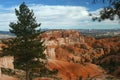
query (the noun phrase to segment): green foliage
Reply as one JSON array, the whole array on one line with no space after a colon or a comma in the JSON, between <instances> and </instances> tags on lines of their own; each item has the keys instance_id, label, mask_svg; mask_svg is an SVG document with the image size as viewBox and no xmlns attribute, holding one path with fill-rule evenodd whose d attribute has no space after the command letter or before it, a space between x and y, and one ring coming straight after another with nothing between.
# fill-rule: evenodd
<instances>
[{"instance_id":1,"label":"green foliage","mask_svg":"<svg viewBox=\"0 0 120 80\"><path fill-rule=\"evenodd\" d=\"M107 54L109 55L104 55L101 57L97 59L95 59L93 63L99 65L104 69L105 69L108 74L110 74L114 73L116 69L120 66L120 61L116 61L116 59L112 57L110 59L110 56L115 56L112 54ZM118 56L120 55L115 55ZM118 52L117 54L119 54ZM107 59L107 60L106 61L106 59Z\"/></svg>"},{"instance_id":2,"label":"green foliage","mask_svg":"<svg viewBox=\"0 0 120 80\"><path fill-rule=\"evenodd\" d=\"M40 76L44 77L45 76L50 76L55 75L59 72L58 71L57 69L50 70L46 68L42 69L40 71Z\"/></svg>"},{"instance_id":3,"label":"green foliage","mask_svg":"<svg viewBox=\"0 0 120 80\"><path fill-rule=\"evenodd\" d=\"M26 72L26 77L27 79L25 80L29 80L28 77L30 70L36 68L45 67L45 65L46 55L43 53L45 49L45 45L44 47L43 42L39 36L40 36L41 32L41 30L37 28L41 27L39 26L41 25L36 22L36 17L35 19L33 11L28 8L24 2L20 5L19 10L15 9L15 11L18 21L16 23L12 22L11 22L9 26L10 26L10 32L16 35L16 37L11 39L9 39L5 41L3 41L3 44L7 45L3 47L3 52L4 56L9 56L7 55L14 56L15 60L14 61L15 68L25 70Z\"/></svg>"},{"instance_id":4,"label":"green foliage","mask_svg":"<svg viewBox=\"0 0 120 80\"><path fill-rule=\"evenodd\" d=\"M9 75L14 75L15 73L13 70L5 68L1 68L1 72L4 74Z\"/></svg>"},{"instance_id":5,"label":"green foliage","mask_svg":"<svg viewBox=\"0 0 120 80\"><path fill-rule=\"evenodd\" d=\"M105 7L104 9L100 11L99 15L101 16L97 17L94 17L92 18L94 22L96 20L101 21L107 19L114 20L116 17L117 15L117 17L120 21L120 0L102 0L104 4L104 2L109 2L109 6ZM92 1L96 2L99 0L94 0ZM92 14L89 15L92 16Z\"/></svg>"}]
</instances>

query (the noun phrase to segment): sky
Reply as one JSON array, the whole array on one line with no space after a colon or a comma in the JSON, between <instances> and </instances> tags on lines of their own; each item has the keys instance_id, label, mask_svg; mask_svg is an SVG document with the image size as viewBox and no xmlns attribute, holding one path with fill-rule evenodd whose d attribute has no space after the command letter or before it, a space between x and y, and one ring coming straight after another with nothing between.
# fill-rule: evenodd
<instances>
[{"instance_id":1,"label":"sky","mask_svg":"<svg viewBox=\"0 0 120 80\"><path fill-rule=\"evenodd\" d=\"M15 8L18 9L19 9L19 5L23 2L25 2L28 7L33 11L35 15L34 16L36 17L36 21L39 23L41 23L41 28L44 29L113 29L120 28L118 20L114 20L114 21L107 20L100 22L93 22L91 16L89 16L89 13L96 14L94 15L98 16L100 10L104 7L108 5L106 1L106 3L99 2L99 1L95 4L91 2L94 0L5 0L0 0L0 31L7 31L11 28L9 26L10 22L16 22L17 20L15 13Z\"/></svg>"}]
</instances>

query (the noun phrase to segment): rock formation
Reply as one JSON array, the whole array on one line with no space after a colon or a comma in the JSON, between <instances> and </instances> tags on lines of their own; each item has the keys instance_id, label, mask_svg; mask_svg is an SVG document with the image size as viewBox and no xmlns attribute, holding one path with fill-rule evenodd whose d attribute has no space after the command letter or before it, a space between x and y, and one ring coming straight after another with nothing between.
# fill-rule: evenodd
<instances>
[{"instance_id":1,"label":"rock formation","mask_svg":"<svg viewBox=\"0 0 120 80\"><path fill-rule=\"evenodd\" d=\"M120 57L118 53L120 53L120 37L108 38L100 39L96 39L92 37L89 37L81 35L80 33L74 30L54 30L50 31L46 31L40 35L40 38L42 38L46 47L45 54L47 55L48 59L48 63L47 65L49 69L58 69L58 76L62 78L62 80L76 80L81 77L85 79L89 76L89 77L93 77L96 78L96 76L100 76L103 74L105 74L103 69L96 65L95 64L102 64L106 62L107 63L105 64L110 63L111 58L115 63L120 63ZM11 56L7 57L0 58L0 65L1 67L14 69L12 62L13 62L13 57L9 57ZM114 75L118 76L120 72L120 66L116 66L115 68L116 68L113 73ZM92 64L93 62L94 64Z\"/></svg>"},{"instance_id":2,"label":"rock formation","mask_svg":"<svg viewBox=\"0 0 120 80\"><path fill-rule=\"evenodd\" d=\"M106 38L96 39L92 37L89 37L81 35L79 32L72 30L54 30L52 31L48 31L44 33L43 33L42 37L45 41L45 43L47 43L46 53L50 59L53 59L66 62L71 62L79 64L83 64L87 62L94 62L96 64L102 63L101 64L105 63L109 63L111 60L112 58L116 65L120 61L119 59L120 57L118 56L120 52L120 38L119 36L111 38ZM119 75L120 71L116 69L120 69L119 66L116 66L114 71L114 75ZM113 57L114 55L114 59Z\"/></svg>"},{"instance_id":3,"label":"rock formation","mask_svg":"<svg viewBox=\"0 0 120 80\"><path fill-rule=\"evenodd\" d=\"M2 80L2 73L1 73L1 68L8 68L8 69L14 69L14 65L13 65L14 58L12 56L5 56L0 58L0 80ZM2 48L1 47L2 47L2 44L0 44L0 52L2 51ZM1 53L0 53L1 54Z\"/></svg>"}]
</instances>

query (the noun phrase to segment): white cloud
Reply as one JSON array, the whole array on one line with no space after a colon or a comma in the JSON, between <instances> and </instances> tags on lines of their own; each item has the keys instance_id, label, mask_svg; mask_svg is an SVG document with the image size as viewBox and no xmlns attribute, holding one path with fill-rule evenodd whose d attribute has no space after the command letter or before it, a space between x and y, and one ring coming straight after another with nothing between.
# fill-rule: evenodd
<instances>
[{"instance_id":1,"label":"white cloud","mask_svg":"<svg viewBox=\"0 0 120 80\"><path fill-rule=\"evenodd\" d=\"M97 22L93 22L91 21L91 17L87 15L90 13L93 13L97 15L98 15L99 10L90 12L87 11L89 10L85 7L77 6L56 6L40 5L33 4L28 6L30 7L28 8L33 9L33 10L37 19L37 23L38 22L42 23L42 28L82 28L80 27L85 28L90 28L87 26L95 26L99 25L100 27L101 23ZM1 30L7 29L8 31L9 27L9 23L14 21L15 22L17 20L15 15L14 10L16 7L18 10L18 6L14 6L9 8L3 8L2 6L2 10L7 10L7 13L6 11L0 12L1 17L0 18L0 24ZM109 21L105 21L103 22L105 25L111 25L116 24L116 21L111 22ZM108 22L109 22L111 23L109 24Z\"/></svg>"},{"instance_id":2,"label":"white cloud","mask_svg":"<svg viewBox=\"0 0 120 80\"><path fill-rule=\"evenodd\" d=\"M62 26L66 27L64 26L76 26L80 25L80 21L88 19L88 13L87 8L83 7L71 6L54 6L40 5L37 5L29 7L34 10L35 14L37 17L38 21L42 22L43 27L44 26L48 26L49 28L51 27Z\"/></svg>"}]
</instances>

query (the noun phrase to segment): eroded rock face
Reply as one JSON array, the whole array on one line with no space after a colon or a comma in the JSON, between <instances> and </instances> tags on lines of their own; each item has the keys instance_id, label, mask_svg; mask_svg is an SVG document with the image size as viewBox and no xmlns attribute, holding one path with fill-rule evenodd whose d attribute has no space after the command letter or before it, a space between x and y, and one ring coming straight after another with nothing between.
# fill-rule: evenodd
<instances>
[{"instance_id":1,"label":"eroded rock face","mask_svg":"<svg viewBox=\"0 0 120 80\"><path fill-rule=\"evenodd\" d=\"M95 73L101 75L102 72L102 75L104 71L96 65L90 63L94 60L98 59L102 57L110 54L113 53L113 54L119 52L120 50L120 37L113 38L109 38L96 40L95 38L91 37L82 36L79 32L72 30L54 30L52 31L48 31L44 32L41 36L44 41L45 39L44 45L45 43L46 48L45 53L48 57L49 61L48 66L51 70L52 69L56 68L60 71L59 74L60 77L65 78L62 80L70 80L71 77L71 80L75 80L79 77L81 76L85 78L90 74L91 77L96 75L92 72L97 71L99 72L95 72ZM0 58L0 64L2 67L9 68L14 68L12 63L13 61L13 57L2 57L4 58ZM98 62L98 63L107 62L109 62L111 57L111 56L106 58L99 61ZM117 55L113 55L116 56L115 62L116 61L117 62L118 61L119 63L119 56L118 58ZM117 75L120 73L116 69L114 73ZM84 75L80 73L82 73L83 71ZM64 70L66 70L65 72L64 74ZM61 65L65 64L64 65L64 66ZM77 69L72 69L75 68ZM119 67L118 68L119 70Z\"/></svg>"},{"instance_id":2,"label":"eroded rock face","mask_svg":"<svg viewBox=\"0 0 120 80\"><path fill-rule=\"evenodd\" d=\"M14 69L14 65L13 64L14 58L11 56L7 56L0 58L0 63L1 67L5 68Z\"/></svg>"},{"instance_id":3,"label":"eroded rock face","mask_svg":"<svg viewBox=\"0 0 120 80\"><path fill-rule=\"evenodd\" d=\"M13 78L10 79L8 78L3 77L1 72L1 68L3 68L14 69L14 65L13 64L14 58L11 56L6 56L1 58L0 59L0 80L4 80L5 79L6 80L12 80ZM4 79L3 79L3 78L4 78Z\"/></svg>"},{"instance_id":4,"label":"eroded rock face","mask_svg":"<svg viewBox=\"0 0 120 80\"><path fill-rule=\"evenodd\" d=\"M14 59L13 56L3 56L5 57L0 57L0 67L12 69L14 69L14 67L13 63ZM3 44L1 42L0 44L0 54L2 54L1 51L2 53L2 48Z\"/></svg>"},{"instance_id":5,"label":"eroded rock face","mask_svg":"<svg viewBox=\"0 0 120 80\"><path fill-rule=\"evenodd\" d=\"M1 69L2 68L14 69L14 67L13 63L14 59L13 56L4 56L6 57L1 57L0 60L0 80L3 80L1 74L2 76ZM2 45L1 43L0 46L0 52L1 52L2 48L1 49ZM4 79L11 80L7 78L6 78ZM1 54L1 53L0 53L0 54Z\"/></svg>"},{"instance_id":6,"label":"eroded rock face","mask_svg":"<svg viewBox=\"0 0 120 80\"><path fill-rule=\"evenodd\" d=\"M54 59L52 58L67 61L71 61L80 63L85 62L92 62L93 59L98 59L98 58L111 53L115 53L119 51L120 49L120 44L119 46L120 42L119 39L120 37L112 38L108 38L96 40L95 38L91 37L83 36L78 32L74 30L55 30L51 31L46 31L46 32L42 34L42 38L45 40L45 44L47 48L46 49L45 54L47 54L49 58Z\"/></svg>"},{"instance_id":7,"label":"eroded rock face","mask_svg":"<svg viewBox=\"0 0 120 80\"><path fill-rule=\"evenodd\" d=\"M50 59L53 59L67 62L71 62L81 64L88 62L94 62L98 64L101 63L109 63L111 60L112 55L113 55L117 58L112 60L116 62L114 63L118 63L119 61L119 57L115 54L118 54L120 51L120 37L118 36L119 37L110 38L96 39L92 37L83 36L76 31L72 30L58 30L56 31L50 31L43 33L42 39L43 38L47 44L47 48L45 53L47 54ZM116 70L117 69L119 69L119 66L117 66L115 70L114 73L116 75L118 75L120 73L119 70Z\"/></svg>"},{"instance_id":8,"label":"eroded rock face","mask_svg":"<svg viewBox=\"0 0 120 80\"><path fill-rule=\"evenodd\" d=\"M42 38L46 41L43 43L45 44L47 48L46 47L45 54L47 54L49 57L50 58L54 59L53 58L55 59L57 55L57 52L56 52L58 48L58 47L67 46L73 45L74 46L76 44L84 44L84 37L77 32L78 31L70 30L56 30L54 31L48 31L42 34ZM63 53L66 53L64 50Z\"/></svg>"}]
</instances>

